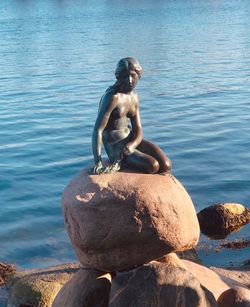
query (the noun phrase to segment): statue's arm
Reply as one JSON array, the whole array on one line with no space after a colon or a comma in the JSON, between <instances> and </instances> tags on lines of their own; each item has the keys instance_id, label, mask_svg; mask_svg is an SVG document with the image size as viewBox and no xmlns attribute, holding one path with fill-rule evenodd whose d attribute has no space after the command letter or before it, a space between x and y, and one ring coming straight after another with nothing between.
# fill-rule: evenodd
<instances>
[{"instance_id":1,"label":"statue's arm","mask_svg":"<svg viewBox=\"0 0 250 307\"><path fill-rule=\"evenodd\" d=\"M101 163L101 155L102 139L102 135L103 131L107 125L111 114L116 104L116 98L115 96L110 94L106 94L101 100L97 118L95 124L93 131L92 140L92 147L94 158L94 160L96 165Z\"/></svg>"},{"instance_id":2,"label":"statue's arm","mask_svg":"<svg viewBox=\"0 0 250 307\"><path fill-rule=\"evenodd\" d=\"M125 146L124 150L124 154L128 155L132 153L141 142L143 137L143 135L140 117L139 102L139 100L137 100L136 105L136 111L134 116L132 118L131 116L132 135L132 140Z\"/></svg>"}]
</instances>

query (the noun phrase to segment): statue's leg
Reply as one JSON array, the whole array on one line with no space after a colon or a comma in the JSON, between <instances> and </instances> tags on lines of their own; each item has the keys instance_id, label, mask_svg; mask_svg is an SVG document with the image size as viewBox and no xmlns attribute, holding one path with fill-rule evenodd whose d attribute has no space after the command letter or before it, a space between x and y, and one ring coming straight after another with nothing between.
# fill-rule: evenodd
<instances>
[{"instance_id":1,"label":"statue's leg","mask_svg":"<svg viewBox=\"0 0 250 307\"><path fill-rule=\"evenodd\" d=\"M141 152L137 150L135 150L131 155L127 156L126 157L126 164L129 168L137 170L142 172L147 173L153 174L158 172L159 170L159 165L158 161L151 156Z\"/></svg>"},{"instance_id":2,"label":"statue's leg","mask_svg":"<svg viewBox=\"0 0 250 307\"><path fill-rule=\"evenodd\" d=\"M151 156L158 161L159 165L159 173L163 173L171 171L172 165L171 161L169 159L161 149L156 145L146 140L142 140L142 141L137 148L140 152L144 153Z\"/></svg>"}]
</instances>

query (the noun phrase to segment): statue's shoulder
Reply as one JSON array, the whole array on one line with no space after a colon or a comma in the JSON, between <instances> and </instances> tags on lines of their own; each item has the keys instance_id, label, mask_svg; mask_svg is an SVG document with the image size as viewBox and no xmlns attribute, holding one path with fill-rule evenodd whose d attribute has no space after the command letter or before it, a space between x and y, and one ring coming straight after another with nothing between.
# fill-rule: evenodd
<instances>
[{"instance_id":1,"label":"statue's shoulder","mask_svg":"<svg viewBox=\"0 0 250 307\"><path fill-rule=\"evenodd\" d=\"M132 94L135 99L139 99L139 97L138 93L134 90L133 90Z\"/></svg>"},{"instance_id":2,"label":"statue's shoulder","mask_svg":"<svg viewBox=\"0 0 250 307\"><path fill-rule=\"evenodd\" d=\"M117 96L117 92L114 86L110 86L105 92L100 101L99 106L99 111L101 107L105 107L106 108L112 105L115 106L117 102L118 97Z\"/></svg>"},{"instance_id":3,"label":"statue's shoulder","mask_svg":"<svg viewBox=\"0 0 250 307\"><path fill-rule=\"evenodd\" d=\"M139 96L136 91L134 91L131 93L132 97L133 100L136 105L139 105Z\"/></svg>"},{"instance_id":4,"label":"statue's shoulder","mask_svg":"<svg viewBox=\"0 0 250 307\"><path fill-rule=\"evenodd\" d=\"M109 103L116 102L118 98L118 94L116 89L115 86L110 86L105 92L102 98L102 100L103 100Z\"/></svg>"},{"instance_id":5,"label":"statue's shoulder","mask_svg":"<svg viewBox=\"0 0 250 307\"><path fill-rule=\"evenodd\" d=\"M104 95L104 96L108 95L106 96L113 96L117 95L117 91L115 86L113 85L109 87L106 91Z\"/></svg>"}]
</instances>

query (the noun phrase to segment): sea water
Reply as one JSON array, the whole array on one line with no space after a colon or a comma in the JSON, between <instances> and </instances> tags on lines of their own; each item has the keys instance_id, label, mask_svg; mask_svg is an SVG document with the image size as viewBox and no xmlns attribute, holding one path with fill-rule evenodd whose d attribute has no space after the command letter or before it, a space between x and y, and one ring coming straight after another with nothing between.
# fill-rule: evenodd
<instances>
[{"instance_id":1,"label":"sea water","mask_svg":"<svg viewBox=\"0 0 250 307\"><path fill-rule=\"evenodd\" d=\"M131 56L137 57L145 71L137 87L141 102L141 115L144 137L158 144L173 162L173 173L183 184L189 192L198 211L212 204L227 202L237 202L249 206L250 182L250 2L246 0L179 0L171 1L94 0L89 1L71 0L8 0L0 2L0 203L0 261L12 262L22 267L40 267L76 260L75 256L65 230L61 209L60 200L63 189L78 171L93 164L91 137L100 98L108 86L115 82L114 72L117 61L122 57ZM249 258L249 248L231 251L224 249L217 254L211 249L200 254L206 265L227 265L231 262L239 264ZM236 239L249 239L249 225L238 232L228 237L229 242ZM220 243L201 236L200 245L215 246Z\"/></svg>"}]
</instances>

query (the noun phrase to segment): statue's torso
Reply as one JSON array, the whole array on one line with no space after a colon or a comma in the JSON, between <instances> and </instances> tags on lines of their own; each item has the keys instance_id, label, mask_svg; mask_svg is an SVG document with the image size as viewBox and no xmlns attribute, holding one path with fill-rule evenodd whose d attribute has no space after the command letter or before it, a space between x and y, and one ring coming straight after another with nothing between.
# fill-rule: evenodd
<instances>
[{"instance_id":1,"label":"statue's torso","mask_svg":"<svg viewBox=\"0 0 250 307\"><path fill-rule=\"evenodd\" d=\"M126 94L116 93L116 105L111 114L107 125L104 130L103 134L105 143L109 142L112 143L125 139L129 134L131 130L130 125L130 119L136 115L136 108L138 101L137 94L131 92L130 94ZM103 98L105 100L105 94Z\"/></svg>"}]
</instances>

